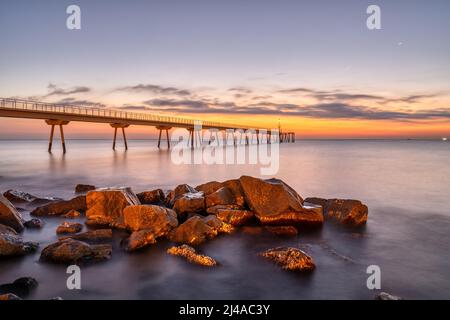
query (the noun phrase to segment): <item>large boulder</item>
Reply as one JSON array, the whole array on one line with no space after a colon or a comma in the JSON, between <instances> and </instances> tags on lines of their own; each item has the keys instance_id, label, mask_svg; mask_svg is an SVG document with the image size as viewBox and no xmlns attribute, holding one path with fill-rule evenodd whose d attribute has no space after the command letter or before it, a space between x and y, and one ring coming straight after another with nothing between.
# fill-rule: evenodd
<instances>
[{"instance_id":1,"label":"large boulder","mask_svg":"<svg viewBox=\"0 0 450 320\"><path fill-rule=\"evenodd\" d=\"M173 208L180 217L183 218L189 217L189 215L196 214L202 214L205 210L205 199L202 192L198 192L194 193L187 193L182 196L175 201Z\"/></svg>"},{"instance_id":2,"label":"large boulder","mask_svg":"<svg viewBox=\"0 0 450 320\"><path fill-rule=\"evenodd\" d=\"M147 229L136 231L135 231L131 234L129 238L125 240L125 250L128 251L135 251L144 247L148 246L148 245L156 243L157 241L154 234L151 230Z\"/></svg>"},{"instance_id":3,"label":"large boulder","mask_svg":"<svg viewBox=\"0 0 450 320\"><path fill-rule=\"evenodd\" d=\"M200 254L198 254L194 248L185 244L177 247L175 246L168 249L167 252L168 253L172 255L184 257L189 262L209 267L218 265L217 264L217 262L212 258L208 256Z\"/></svg>"},{"instance_id":4,"label":"large boulder","mask_svg":"<svg viewBox=\"0 0 450 320\"><path fill-rule=\"evenodd\" d=\"M124 219L124 223L127 229L131 231L149 230L153 233L155 238L161 237L166 235L174 228L178 226L176 214L172 209L154 205L133 205L125 208L123 212Z\"/></svg>"},{"instance_id":5,"label":"large boulder","mask_svg":"<svg viewBox=\"0 0 450 320\"><path fill-rule=\"evenodd\" d=\"M140 200L141 204L163 204L165 200L165 196L163 190L161 189L158 189L150 191L145 191L137 194L138 199Z\"/></svg>"},{"instance_id":6,"label":"large boulder","mask_svg":"<svg viewBox=\"0 0 450 320\"><path fill-rule=\"evenodd\" d=\"M252 211L246 210L221 209L218 209L216 214L217 218L226 223L230 224L234 226L240 226L245 224L252 220L254 218L254 214Z\"/></svg>"},{"instance_id":7,"label":"large boulder","mask_svg":"<svg viewBox=\"0 0 450 320\"><path fill-rule=\"evenodd\" d=\"M215 181L212 181L196 186L195 189L200 192L203 192L205 196L206 196L214 192L223 187L221 182Z\"/></svg>"},{"instance_id":8,"label":"large boulder","mask_svg":"<svg viewBox=\"0 0 450 320\"><path fill-rule=\"evenodd\" d=\"M1 294L0 297L0 301L9 301L18 300L22 300L21 298L16 295L12 293L8 293L4 294Z\"/></svg>"},{"instance_id":9,"label":"large boulder","mask_svg":"<svg viewBox=\"0 0 450 320\"><path fill-rule=\"evenodd\" d=\"M37 249L38 244L31 242L24 242L22 238L17 234L15 230L9 227L0 224L0 257L21 256L33 252Z\"/></svg>"},{"instance_id":10,"label":"large boulder","mask_svg":"<svg viewBox=\"0 0 450 320\"><path fill-rule=\"evenodd\" d=\"M98 261L108 259L110 259L112 250L111 245L90 245L81 241L70 239L66 239L49 245L42 250L40 258L41 260L55 263L71 264L72 263L80 263L92 261Z\"/></svg>"},{"instance_id":11,"label":"large boulder","mask_svg":"<svg viewBox=\"0 0 450 320\"><path fill-rule=\"evenodd\" d=\"M222 186L229 189L233 195L234 199L234 203L238 206L243 207L245 206L245 195L239 179L233 179L222 182Z\"/></svg>"},{"instance_id":12,"label":"large boulder","mask_svg":"<svg viewBox=\"0 0 450 320\"><path fill-rule=\"evenodd\" d=\"M71 210L84 211L86 210L86 196L81 195L69 200L63 200L55 201L43 206L38 207L31 212L31 215L36 216L57 216L65 214Z\"/></svg>"},{"instance_id":13,"label":"large boulder","mask_svg":"<svg viewBox=\"0 0 450 320\"><path fill-rule=\"evenodd\" d=\"M95 221L101 221L103 226L107 223L109 223L111 227L124 228L123 213L124 208L131 205L139 205L140 203L136 195L132 192L131 188L126 187L122 188L106 188L89 191L86 196L86 206L87 204L86 216L90 222L89 223L95 224Z\"/></svg>"},{"instance_id":14,"label":"large boulder","mask_svg":"<svg viewBox=\"0 0 450 320\"><path fill-rule=\"evenodd\" d=\"M229 225L224 223L218 219L214 216L211 215L207 217L195 216L190 218L185 222L173 230L170 234L170 240L177 243L182 243L192 245L198 245L202 243L208 239L210 239L216 236L220 233L228 233L232 231L232 227Z\"/></svg>"},{"instance_id":15,"label":"large boulder","mask_svg":"<svg viewBox=\"0 0 450 320\"><path fill-rule=\"evenodd\" d=\"M8 283L0 285L0 294L4 294L11 293L21 297L25 297L25 296L29 295L30 292L38 286L38 284L37 280L31 277L23 277L18 279L17 279L11 283Z\"/></svg>"},{"instance_id":16,"label":"large boulder","mask_svg":"<svg viewBox=\"0 0 450 320\"><path fill-rule=\"evenodd\" d=\"M311 257L301 250L296 248L287 248L281 247L279 248L270 249L260 254L262 256L273 261L282 267L283 269L291 271L296 271L309 272L315 270L315 265L313 260Z\"/></svg>"},{"instance_id":17,"label":"large boulder","mask_svg":"<svg viewBox=\"0 0 450 320\"><path fill-rule=\"evenodd\" d=\"M8 226L19 232L23 231L24 227L23 223L25 222L20 214L7 198L0 194L0 224Z\"/></svg>"},{"instance_id":18,"label":"large boulder","mask_svg":"<svg viewBox=\"0 0 450 320\"><path fill-rule=\"evenodd\" d=\"M246 203L255 214L262 224L271 225L319 225L323 223L323 216L318 211L307 208L303 206L303 199L298 195L296 191L282 181L277 179L264 180L248 176L243 176L239 179L245 196Z\"/></svg>"},{"instance_id":19,"label":"large boulder","mask_svg":"<svg viewBox=\"0 0 450 320\"><path fill-rule=\"evenodd\" d=\"M205 199L206 205L207 208L219 205L236 205L235 199L230 189L226 187L223 187L208 195L207 195Z\"/></svg>"},{"instance_id":20,"label":"large boulder","mask_svg":"<svg viewBox=\"0 0 450 320\"><path fill-rule=\"evenodd\" d=\"M183 196L184 194L189 193L196 193L197 191L192 187L186 184L181 184L183 185L178 185L175 189L170 191L167 196L165 202L166 206L172 208L174 205L176 200Z\"/></svg>"},{"instance_id":21,"label":"large boulder","mask_svg":"<svg viewBox=\"0 0 450 320\"><path fill-rule=\"evenodd\" d=\"M333 219L341 223L349 225L358 226L363 225L366 223L368 216L368 207L361 202L357 200L343 199L327 199L312 197L305 199L305 202L312 203L323 207L324 216L327 218Z\"/></svg>"}]
</instances>

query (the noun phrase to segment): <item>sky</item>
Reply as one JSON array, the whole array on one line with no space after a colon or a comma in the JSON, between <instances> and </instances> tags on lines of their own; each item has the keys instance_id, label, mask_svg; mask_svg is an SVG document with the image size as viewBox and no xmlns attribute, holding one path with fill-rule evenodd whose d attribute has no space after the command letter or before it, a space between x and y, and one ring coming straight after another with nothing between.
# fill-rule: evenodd
<instances>
[{"instance_id":1,"label":"sky","mask_svg":"<svg viewBox=\"0 0 450 320\"><path fill-rule=\"evenodd\" d=\"M112 1L97 0L81 1L49 0L31 1L0 1L0 96L68 104L179 116L197 119L232 122L258 126L276 127L280 122L283 130L296 131L298 138L438 138L450 136L450 1L380 0L305 1L295 0L196 0ZM46 138L49 130L42 120L32 120L0 118L0 139L19 138ZM111 136L111 128L104 124L69 123L66 130L67 138L106 138ZM81 8L81 30L69 30L66 26L66 7L74 3ZM368 30L366 9L373 3L381 8L381 30ZM128 129L131 138L154 136L156 130L145 127L132 127Z\"/></svg>"}]
</instances>

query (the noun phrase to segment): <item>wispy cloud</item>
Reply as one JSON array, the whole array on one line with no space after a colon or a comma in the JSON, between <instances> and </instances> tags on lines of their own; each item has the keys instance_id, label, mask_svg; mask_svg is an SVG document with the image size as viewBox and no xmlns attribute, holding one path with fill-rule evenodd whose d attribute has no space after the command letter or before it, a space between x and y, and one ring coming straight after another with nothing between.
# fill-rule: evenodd
<instances>
[{"instance_id":1,"label":"wispy cloud","mask_svg":"<svg viewBox=\"0 0 450 320\"><path fill-rule=\"evenodd\" d=\"M184 96L188 96L192 93L189 90L181 89L174 87L168 87L152 84L140 84L132 86L127 86L116 89L116 91L139 92L155 94L168 95Z\"/></svg>"},{"instance_id":2,"label":"wispy cloud","mask_svg":"<svg viewBox=\"0 0 450 320\"><path fill-rule=\"evenodd\" d=\"M49 83L48 87L49 92L46 96L46 97L53 96L60 96L76 94L81 93L86 93L91 91L92 90L88 87L84 86L78 86L65 89L61 88L56 85L52 83Z\"/></svg>"}]
</instances>

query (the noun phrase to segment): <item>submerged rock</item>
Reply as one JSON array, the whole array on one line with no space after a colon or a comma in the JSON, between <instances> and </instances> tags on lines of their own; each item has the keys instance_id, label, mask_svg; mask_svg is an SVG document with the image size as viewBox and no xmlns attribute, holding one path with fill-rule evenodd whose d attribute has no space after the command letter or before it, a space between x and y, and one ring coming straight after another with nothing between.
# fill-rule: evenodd
<instances>
[{"instance_id":1,"label":"submerged rock","mask_svg":"<svg viewBox=\"0 0 450 320\"><path fill-rule=\"evenodd\" d=\"M127 229L131 231L149 230L153 233L155 238L167 235L172 229L178 226L178 223L175 211L171 209L153 205L133 205L125 208L123 212L124 219L124 223Z\"/></svg>"},{"instance_id":2,"label":"submerged rock","mask_svg":"<svg viewBox=\"0 0 450 320\"><path fill-rule=\"evenodd\" d=\"M44 227L45 223L45 222L37 218L32 218L24 223L24 225L26 228L35 229L39 229Z\"/></svg>"},{"instance_id":3,"label":"submerged rock","mask_svg":"<svg viewBox=\"0 0 450 320\"><path fill-rule=\"evenodd\" d=\"M293 226L266 226L265 228L268 232L277 236L294 237L298 235L298 230Z\"/></svg>"},{"instance_id":4,"label":"submerged rock","mask_svg":"<svg viewBox=\"0 0 450 320\"><path fill-rule=\"evenodd\" d=\"M24 242L22 238L18 235L15 230L6 226L0 225L0 257L4 257L19 256L34 252L37 248L39 244L32 242Z\"/></svg>"},{"instance_id":5,"label":"submerged rock","mask_svg":"<svg viewBox=\"0 0 450 320\"><path fill-rule=\"evenodd\" d=\"M96 245L90 245L81 241L70 239L65 239L49 245L42 250L40 258L41 260L55 263L80 263L92 261L98 261L110 259L112 251L112 246L108 244Z\"/></svg>"},{"instance_id":6,"label":"submerged rock","mask_svg":"<svg viewBox=\"0 0 450 320\"><path fill-rule=\"evenodd\" d=\"M0 195L0 224L8 226L12 228L16 231L19 232L23 231L24 227L24 221L21 215L12 204L9 200L2 195Z\"/></svg>"},{"instance_id":7,"label":"submerged rock","mask_svg":"<svg viewBox=\"0 0 450 320\"><path fill-rule=\"evenodd\" d=\"M316 210L305 208L303 205L303 199L289 186L282 181L277 179L263 180L247 176L243 176L239 179L245 195L246 203L255 214L262 224L273 225L321 225L323 222L323 215L319 214Z\"/></svg>"},{"instance_id":8,"label":"submerged rock","mask_svg":"<svg viewBox=\"0 0 450 320\"><path fill-rule=\"evenodd\" d=\"M70 200L63 200L55 201L43 206L38 207L31 212L31 215L36 216L59 216L68 212L72 210L82 211L86 211L86 196L78 196Z\"/></svg>"},{"instance_id":9,"label":"submerged rock","mask_svg":"<svg viewBox=\"0 0 450 320\"><path fill-rule=\"evenodd\" d=\"M86 216L94 224L99 221L101 221L103 225L107 222L111 227L124 228L123 213L124 208L131 205L139 205L140 203L136 195L132 192L131 188L126 187L122 188L112 188L98 189L93 191L89 191L86 196L86 203L87 207Z\"/></svg>"},{"instance_id":10,"label":"submerged rock","mask_svg":"<svg viewBox=\"0 0 450 320\"><path fill-rule=\"evenodd\" d=\"M125 250L128 251L134 251L155 243L157 242L157 241L154 234L151 230L146 229L133 232L127 240L125 240Z\"/></svg>"},{"instance_id":11,"label":"submerged rock","mask_svg":"<svg viewBox=\"0 0 450 320\"><path fill-rule=\"evenodd\" d=\"M79 211L75 210L71 210L69 211L63 215L62 216L62 217L72 219L77 218L81 216L81 213Z\"/></svg>"},{"instance_id":12,"label":"submerged rock","mask_svg":"<svg viewBox=\"0 0 450 320\"><path fill-rule=\"evenodd\" d=\"M75 240L88 241L96 241L110 239L112 238L112 230L110 229L99 229L95 230L89 230L85 232L80 233L62 237L59 238L59 240L64 240L70 238Z\"/></svg>"},{"instance_id":13,"label":"submerged rock","mask_svg":"<svg viewBox=\"0 0 450 320\"><path fill-rule=\"evenodd\" d=\"M73 222L63 222L62 224L57 227L56 232L57 234L70 233L77 233L81 231L83 227L83 225L79 223Z\"/></svg>"},{"instance_id":14,"label":"submerged rock","mask_svg":"<svg viewBox=\"0 0 450 320\"><path fill-rule=\"evenodd\" d=\"M222 209L218 209L216 214L217 218L226 223L230 224L234 226L241 226L247 223L253 219L254 218L254 214L252 211L244 210Z\"/></svg>"},{"instance_id":15,"label":"submerged rock","mask_svg":"<svg viewBox=\"0 0 450 320\"><path fill-rule=\"evenodd\" d=\"M167 250L167 253L177 256L180 256L186 258L189 262L201 265L210 267L212 266L216 266L217 264L216 260L208 256L196 253L196 250L190 246L184 244L180 246L176 247L172 247Z\"/></svg>"},{"instance_id":16,"label":"submerged rock","mask_svg":"<svg viewBox=\"0 0 450 320\"><path fill-rule=\"evenodd\" d=\"M92 190L94 190L97 188L93 185L85 184L77 184L75 188L75 193L85 193Z\"/></svg>"},{"instance_id":17,"label":"submerged rock","mask_svg":"<svg viewBox=\"0 0 450 320\"><path fill-rule=\"evenodd\" d=\"M328 199L318 198L312 197L305 200L306 202L315 204L323 207L324 216L327 218L333 219L341 223L351 225L358 226L363 225L366 223L368 215L368 207L361 202L357 200L343 199Z\"/></svg>"},{"instance_id":18,"label":"submerged rock","mask_svg":"<svg viewBox=\"0 0 450 320\"><path fill-rule=\"evenodd\" d=\"M282 247L278 248L270 249L260 254L260 255L273 261L282 267L283 269L291 271L296 271L309 272L315 270L315 265L312 258L300 249L294 248L283 248Z\"/></svg>"},{"instance_id":19,"label":"submerged rock","mask_svg":"<svg viewBox=\"0 0 450 320\"><path fill-rule=\"evenodd\" d=\"M165 201L165 197L164 193L162 189L157 189L155 190L149 191L145 191L137 194L137 196L141 204L163 204Z\"/></svg>"},{"instance_id":20,"label":"submerged rock","mask_svg":"<svg viewBox=\"0 0 450 320\"><path fill-rule=\"evenodd\" d=\"M177 243L182 243L192 245L197 245L203 243L205 240L210 239L216 236L220 233L229 233L233 230L232 226L222 222L215 216L211 215L206 217L196 216L190 218L185 222L173 230L170 234L170 240Z\"/></svg>"},{"instance_id":21,"label":"submerged rock","mask_svg":"<svg viewBox=\"0 0 450 320\"><path fill-rule=\"evenodd\" d=\"M388 293L384 292L380 292L382 293L377 294L375 298L375 300L404 300L401 297L392 295Z\"/></svg>"},{"instance_id":22,"label":"submerged rock","mask_svg":"<svg viewBox=\"0 0 450 320\"><path fill-rule=\"evenodd\" d=\"M25 297L25 296L29 295L30 292L38 286L38 284L37 280L31 277L21 277L23 278L16 279L14 282L0 285L0 294L4 294L11 293L21 297Z\"/></svg>"},{"instance_id":23,"label":"submerged rock","mask_svg":"<svg viewBox=\"0 0 450 320\"><path fill-rule=\"evenodd\" d=\"M205 210L205 199L202 192L198 192L194 193L187 193L177 199L174 204L173 208L180 217L184 218L192 214L202 214Z\"/></svg>"}]
</instances>

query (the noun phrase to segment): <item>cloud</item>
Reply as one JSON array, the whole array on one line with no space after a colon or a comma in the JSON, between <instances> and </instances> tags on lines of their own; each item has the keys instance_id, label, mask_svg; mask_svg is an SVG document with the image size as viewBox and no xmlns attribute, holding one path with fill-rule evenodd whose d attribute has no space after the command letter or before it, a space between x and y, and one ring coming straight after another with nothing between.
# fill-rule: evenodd
<instances>
[{"instance_id":1,"label":"cloud","mask_svg":"<svg viewBox=\"0 0 450 320\"><path fill-rule=\"evenodd\" d=\"M123 87L116 89L116 91L139 92L145 92L154 94L171 95L183 96L187 96L192 95L190 91L173 87L166 87L158 85L150 84L140 84L133 86L129 86Z\"/></svg>"},{"instance_id":2,"label":"cloud","mask_svg":"<svg viewBox=\"0 0 450 320\"><path fill-rule=\"evenodd\" d=\"M48 87L49 92L46 96L46 97L58 95L68 95L80 93L86 93L91 91L92 90L88 87L84 86L71 87L73 88L65 89L61 88L52 83L49 83Z\"/></svg>"},{"instance_id":3,"label":"cloud","mask_svg":"<svg viewBox=\"0 0 450 320\"><path fill-rule=\"evenodd\" d=\"M107 105L94 101L81 99L77 99L70 97L69 97L57 101L52 103L59 104L61 104L73 106L79 106L97 108L105 108L106 106Z\"/></svg>"}]
</instances>

